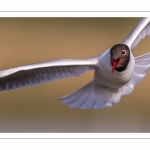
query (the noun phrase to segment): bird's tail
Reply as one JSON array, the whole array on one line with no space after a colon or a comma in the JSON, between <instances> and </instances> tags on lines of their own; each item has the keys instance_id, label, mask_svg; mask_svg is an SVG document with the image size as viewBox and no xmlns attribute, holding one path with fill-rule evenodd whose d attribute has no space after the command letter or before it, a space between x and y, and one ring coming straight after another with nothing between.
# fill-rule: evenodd
<instances>
[{"instance_id":1,"label":"bird's tail","mask_svg":"<svg viewBox=\"0 0 150 150\"><path fill-rule=\"evenodd\" d=\"M69 95L65 96L61 98L60 99L64 105L68 105L72 108L77 108L86 109L93 108L97 109L102 108L106 106L111 106L119 102L122 94L122 90L120 89L113 89L103 88L95 85L95 84L94 80L93 80L75 92Z\"/></svg>"}]
</instances>

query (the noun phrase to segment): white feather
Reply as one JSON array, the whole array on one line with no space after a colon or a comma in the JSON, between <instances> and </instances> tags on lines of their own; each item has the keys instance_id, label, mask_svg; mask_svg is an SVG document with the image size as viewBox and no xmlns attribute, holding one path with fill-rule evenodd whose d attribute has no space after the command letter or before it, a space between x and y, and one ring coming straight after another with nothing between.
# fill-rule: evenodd
<instances>
[{"instance_id":1,"label":"white feather","mask_svg":"<svg viewBox=\"0 0 150 150\"><path fill-rule=\"evenodd\" d=\"M68 105L72 108L79 108L86 109L93 108L98 109L103 108L107 106L111 106L117 104L120 100L120 96L121 98L122 93L121 89L115 89L100 87L96 85L94 80L93 80L77 91L71 94L61 98L60 99L64 105Z\"/></svg>"},{"instance_id":2,"label":"white feather","mask_svg":"<svg viewBox=\"0 0 150 150\"><path fill-rule=\"evenodd\" d=\"M135 58L135 66L132 78L131 79L127 84L123 86L123 95L127 95L131 93L134 88L135 84L139 83L145 76L146 72L150 69L150 53L146 53L148 54L145 54L141 56Z\"/></svg>"},{"instance_id":3,"label":"white feather","mask_svg":"<svg viewBox=\"0 0 150 150\"><path fill-rule=\"evenodd\" d=\"M57 79L59 79L66 78L74 76L78 76L88 70L90 70L95 69L92 67L96 64L97 60L93 58L89 59L82 60L72 59L66 59L56 60L40 63L22 66L0 71L0 90L9 90L23 87L31 85L36 85L41 84L45 82L53 81Z\"/></svg>"},{"instance_id":4,"label":"white feather","mask_svg":"<svg viewBox=\"0 0 150 150\"><path fill-rule=\"evenodd\" d=\"M122 43L128 45L130 49L133 49L140 41L142 39L149 35L150 35L150 18L144 18L142 19L141 19L139 23L137 25L132 31L129 35Z\"/></svg>"}]
</instances>

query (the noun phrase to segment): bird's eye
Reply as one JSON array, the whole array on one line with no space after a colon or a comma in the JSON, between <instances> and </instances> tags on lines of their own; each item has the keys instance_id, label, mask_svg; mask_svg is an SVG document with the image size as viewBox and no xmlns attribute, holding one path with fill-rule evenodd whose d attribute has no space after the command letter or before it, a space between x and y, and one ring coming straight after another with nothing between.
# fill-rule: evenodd
<instances>
[{"instance_id":1,"label":"bird's eye","mask_svg":"<svg viewBox=\"0 0 150 150\"><path fill-rule=\"evenodd\" d=\"M122 50L122 54L125 55L126 54L126 50Z\"/></svg>"}]
</instances>

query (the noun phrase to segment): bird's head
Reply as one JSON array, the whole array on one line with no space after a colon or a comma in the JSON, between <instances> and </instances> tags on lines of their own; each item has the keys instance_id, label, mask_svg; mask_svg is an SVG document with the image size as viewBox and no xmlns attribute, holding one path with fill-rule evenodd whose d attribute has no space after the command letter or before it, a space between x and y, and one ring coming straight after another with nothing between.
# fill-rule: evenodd
<instances>
[{"instance_id":1,"label":"bird's head","mask_svg":"<svg viewBox=\"0 0 150 150\"><path fill-rule=\"evenodd\" d=\"M128 46L124 44L116 44L118 45L114 45L110 50L110 56L111 56L110 60L110 64L112 67L112 74L114 71L115 70L119 72L124 71L126 68L129 62L130 58L130 51Z\"/></svg>"}]
</instances>

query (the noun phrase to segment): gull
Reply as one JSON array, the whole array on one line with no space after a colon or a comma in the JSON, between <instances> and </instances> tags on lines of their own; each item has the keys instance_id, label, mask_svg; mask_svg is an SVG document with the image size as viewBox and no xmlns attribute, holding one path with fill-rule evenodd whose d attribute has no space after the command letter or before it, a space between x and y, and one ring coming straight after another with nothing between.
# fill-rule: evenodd
<instances>
[{"instance_id":1,"label":"gull","mask_svg":"<svg viewBox=\"0 0 150 150\"><path fill-rule=\"evenodd\" d=\"M90 70L94 70L94 76L92 80L84 86L75 92L69 95L67 95L61 98L60 99L64 105L68 105L72 108L77 108L86 109L93 108L98 109L115 105L121 100L121 96L128 95L132 92L135 85L141 81L144 77L146 73L150 68L150 53L145 54L137 57L133 57L132 50L140 41L142 39L149 35L150 35L150 18L142 18L133 30L122 43L116 44L112 47L106 50L102 53L97 56L91 58L83 59L61 59L32 64L16 67L5 70L0 71L0 91L6 90L10 90L19 88L41 84L45 82L53 81L57 79L68 78L74 76L78 76L86 71Z\"/></svg>"}]
</instances>

